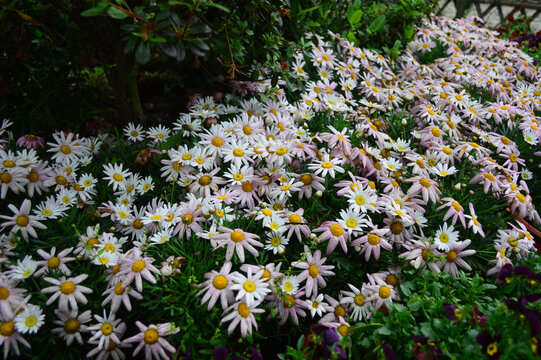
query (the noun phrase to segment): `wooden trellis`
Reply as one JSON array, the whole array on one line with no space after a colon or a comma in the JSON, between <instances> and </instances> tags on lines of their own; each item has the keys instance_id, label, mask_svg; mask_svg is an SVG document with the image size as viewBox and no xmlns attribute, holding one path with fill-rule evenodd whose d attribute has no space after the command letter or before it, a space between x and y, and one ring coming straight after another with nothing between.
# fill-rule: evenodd
<instances>
[{"instance_id":1,"label":"wooden trellis","mask_svg":"<svg viewBox=\"0 0 541 360\"><path fill-rule=\"evenodd\" d=\"M541 0L519 0L515 1L507 0L446 0L439 9L437 14L440 15L445 8L452 3L454 4L456 11L455 17L459 18L463 17L468 7L473 4L479 17L485 19L488 14L495 8L497 9L500 20L497 26L499 26L507 20L508 15L513 13L520 12L528 24L536 18L541 12ZM536 10L532 15L528 16L526 12L527 9ZM489 6L482 11L481 4L488 4ZM504 10L509 10L507 14L504 13Z\"/></svg>"}]
</instances>

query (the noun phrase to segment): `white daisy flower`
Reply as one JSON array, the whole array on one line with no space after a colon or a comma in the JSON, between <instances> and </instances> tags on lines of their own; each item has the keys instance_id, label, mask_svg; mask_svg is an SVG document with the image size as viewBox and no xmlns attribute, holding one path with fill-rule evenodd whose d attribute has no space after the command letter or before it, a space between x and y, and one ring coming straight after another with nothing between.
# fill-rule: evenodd
<instances>
[{"instance_id":1,"label":"white daisy flower","mask_svg":"<svg viewBox=\"0 0 541 360\"><path fill-rule=\"evenodd\" d=\"M16 316L14 320L17 331L22 334L29 333L36 333L39 329L44 323L45 315L42 314L42 309L38 306L28 304L24 311Z\"/></svg>"}]
</instances>

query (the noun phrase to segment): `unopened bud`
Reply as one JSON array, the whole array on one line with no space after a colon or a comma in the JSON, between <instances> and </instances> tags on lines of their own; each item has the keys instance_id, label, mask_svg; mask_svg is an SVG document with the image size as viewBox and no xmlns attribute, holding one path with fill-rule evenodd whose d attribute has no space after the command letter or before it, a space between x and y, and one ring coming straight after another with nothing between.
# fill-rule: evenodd
<instances>
[{"instance_id":1,"label":"unopened bud","mask_svg":"<svg viewBox=\"0 0 541 360\"><path fill-rule=\"evenodd\" d=\"M315 233L311 233L310 236L310 240L315 241L317 239L317 235Z\"/></svg>"},{"instance_id":2,"label":"unopened bud","mask_svg":"<svg viewBox=\"0 0 541 360\"><path fill-rule=\"evenodd\" d=\"M321 198L323 194L322 191L319 190L315 192L314 196L318 199L320 199Z\"/></svg>"},{"instance_id":3,"label":"unopened bud","mask_svg":"<svg viewBox=\"0 0 541 360\"><path fill-rule=\"evenodd\" d=\"M401 125L406 126L408 123L406 119L402 119L401 121Z\"/></svg>"}]
</instances>

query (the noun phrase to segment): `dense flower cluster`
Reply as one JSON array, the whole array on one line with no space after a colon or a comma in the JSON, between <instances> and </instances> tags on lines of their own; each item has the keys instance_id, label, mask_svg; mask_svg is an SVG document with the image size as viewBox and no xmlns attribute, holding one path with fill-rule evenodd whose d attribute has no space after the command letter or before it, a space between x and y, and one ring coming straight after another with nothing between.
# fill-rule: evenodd
<instances>
[{"instance_id":1,"label":"dense flower cluster","mask_svg":"<svg viewBox=\"0 0 541 360\"><path fill-rule=\"evenodd\" d=\"M539 225L541 220L534 208L527 183L533 177L522 152L534 150L541 138L541 126L534 112L541 110L541 84L529 58L515 47L467 21L438 18L419 29L409 48L396 63L370 50L358 48L334 33L329 40L319 36L309 52L296 54L289 67L299 80L294 93L298 101L288 100L283 82L272 88L270 79L248 83L253 97L225 96L222 102L209 97L197 98L171 129L162 125L147 129L132 123L124 129L125 139L143 149L137 159L146 164L152 156L161 163L160 176L143 176L121 163L105 163L100 174L85 170L105 145L115 146L108 135L87 138L60 131L47 143L32 134L19 138L15 151L4 139L0 145L0 198L20 193L19 204L9 204L10 215L1 215L0 338L5 357L20 344L30 346L24 335L36 332L46 321L56 326L52 331L68 344L89 342L95 346L88 356L124 358L123 350L136 342L135 355L144 348L146 358L167 359L176 349L163 338L177 331L167 318L159 325L136 324L140 333L124 339L127 323L115 315L121 307L129 311L146 296L144 285L175 274L174 257L158 266L146 251L175 239L204 242L223 257L223 263L200 279L199 296L209 310L219 306L230 335L237 329L244 338L258 328L259 318L275 314L281 326L311 315L320 325L346 336L350 324L370 319L373 313L400 300L397 288L402 265L457 275L459 269L473 270L465 259L476 254L476 243L493 242L495 248L488 275L498 273L502 267L534 251L532 236L523 224L511 222L493 238L485 239L485 230L476 213L479 205L470 201L465 187L479 185L478 190L508 205L511 211ZM96 205L103 222L115 225L106 233L98 225L87 227L72 247L56 245L27 254L17 252L18 241L33 242L47 225L65 216L74 206L83 209ZM327 284L339 272L332 258L337 254L354 258L359 262L382 262L380 271L367 274L364 282L339 284L343 289L336 293L327 292ZM85 308L90 292L88 274L79 272L74 262L88 261L105 272L101 311ZM318 222L310 207L324 195L344 202L344 208L332 209L329 216ZM25 286L31 277L42 277L48 299L44 304L30 298ZM147 196L163 184L183 187L182 198L168 201ZM417 57L436 47L437 43L447 47L447 56L425 66ZM98 182L110 187L110 201L94 205ZM325 117L342 120L315 130L310 125ZM42 307L54 306L57 319L44 319ZM393 126L400 131L410 125L411 133L391 137ZM401 118L394 125L385 120L385 114L392 112ZM444 219L438 225L428 220L436 213ZM391 253L401 264L380 260ZM290 254L288 248L300 243L301 252ZM266 252L273 261L260 262L261 253ZM6 133L10 122L4 121L0 134ZM174 147L167 148L174 138L180 139ZM487 98L472 95L484 92ZM285 253L293 262L285 263Z\"/></svg>"}]
</instances>

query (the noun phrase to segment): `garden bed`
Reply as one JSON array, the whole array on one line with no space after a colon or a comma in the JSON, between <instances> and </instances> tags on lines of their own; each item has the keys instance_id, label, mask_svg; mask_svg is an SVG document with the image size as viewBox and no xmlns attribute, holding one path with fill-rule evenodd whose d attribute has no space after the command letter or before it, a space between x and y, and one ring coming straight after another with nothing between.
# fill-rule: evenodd
<instances>
[{"instance_id":1,"label":"garden bed","mask_svg":"<svg viewBox=\"0 0 541 360\"><path fill-rule=\"evenodd\" d=\"M433 19L417 29L407 48L396 60L357 46L335 34L310 34L305 45L282 65L288 80L268 79L263 70L258 81L236 81L235 93L212 97L196 96L172 128L162 125L146 128L134 123L90 138L60 130L44 139L31 134L10 134L8 119L1 126L0 172L2 205L0 253L0 340L5 358L18 355L22 358L142 357L159 359L180 358L282 358L429 358L466 356L496 358L536 358L539 335L539 260L535 244L541 220L535 206L541 204L539 180L541 87L533 60L515 46L469 20Z\"/></svg>"}]
</instances>

